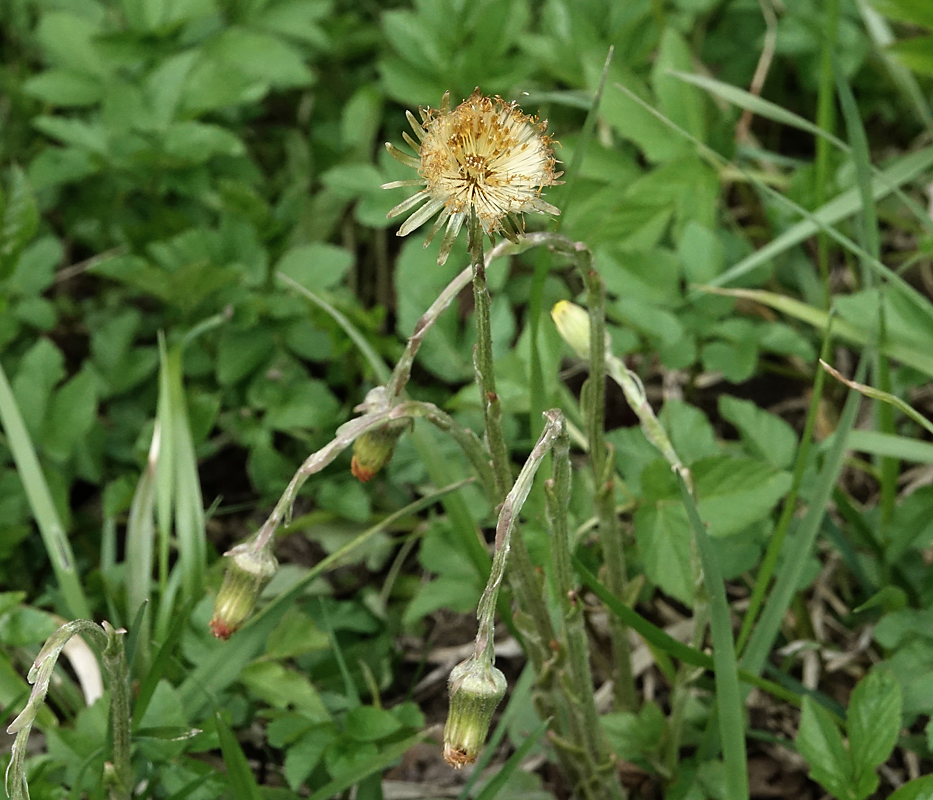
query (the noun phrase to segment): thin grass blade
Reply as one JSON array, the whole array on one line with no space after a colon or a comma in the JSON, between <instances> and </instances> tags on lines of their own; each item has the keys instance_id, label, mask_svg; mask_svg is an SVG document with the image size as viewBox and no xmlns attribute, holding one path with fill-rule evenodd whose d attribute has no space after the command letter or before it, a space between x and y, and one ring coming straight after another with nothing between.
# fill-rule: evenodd
<instances>
[{"instance_id":1,"label":"thin grass blade","mask_svg":"<svg viewBox=\"0 0 933 800\"><path fill-rule=\"evenodd\" d=\"M4 370L0 367L0 422L6 434L8 444L34 518L38 527L64 601L66 614L72 618L91 619L91 610L76 570L74 555L55 506L36 453Z\"/></svg>"}]
</instances>

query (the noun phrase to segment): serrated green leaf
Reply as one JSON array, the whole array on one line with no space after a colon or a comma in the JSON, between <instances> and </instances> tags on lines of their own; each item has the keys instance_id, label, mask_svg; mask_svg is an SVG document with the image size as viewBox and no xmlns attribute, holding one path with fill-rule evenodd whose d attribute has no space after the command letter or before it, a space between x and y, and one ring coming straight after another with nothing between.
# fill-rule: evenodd
<instances>
[{"instance_id":1,"label":"serrated green leaf","mask_svg":"<svg viewBox=\"0 0 933 800\"><path fill-rule=\"evenodd\" d=\"M862 799L875 790L878 783L876 768L889 758L895 746L901 727L901 692L899 683L890 672L882 669L875 669L859 682L852 694L847 713L847 729L857 794Z\"/></svg>"},{"instance_id":2,"label":"serrated green leaf","mask_svg":"<svg viewBox=\"0 0 933 800\"><path fill-rule=\"evenodd\" d=\"M810 768L810 776L838 800L856 800L849 757L840 732L832 716L827 710L808 697L803 697L800 727L795 742L798 751L807 761Z\"/></svg>"},{"instance_id":3,"label":"serrated green leaf","mask_svg":"<svg viewBox=\"0 0 933 800\"><path fill-rule=\"evenodd\" d=\"M34 196L24 173L19 167L14 165L10 171L10 177L6 190L5 197L0 195L0 211L2 211L2 222L0 222L0 280L5 279L13 273L20 255L38 228L38 210Z\"/></svg>"},{"instance_id":4,"label":"serrated green leaf","mask_svg":"<svg viewBox=\"0 0 933 800\"><path fill-rule=\"evenodd\" d=\"M760 408L752 402L722 394L718 403L720 414L737 428L750 454L765 459L778 468L783 469L790 467L793 462L797 444L797 438L792 427L784 420Z\"/></svg>"}]
</instances>

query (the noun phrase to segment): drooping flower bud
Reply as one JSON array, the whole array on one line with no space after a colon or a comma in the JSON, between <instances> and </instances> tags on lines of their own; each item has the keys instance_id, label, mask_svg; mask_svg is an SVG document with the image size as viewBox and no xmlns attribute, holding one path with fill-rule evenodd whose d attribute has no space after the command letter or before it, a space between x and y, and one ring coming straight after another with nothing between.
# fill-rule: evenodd
<instances>
[{"instance_id":1,"label":"drooping flower bud","mask_svg":"<svg viewBox=\"0 0 933 800\"><path fill-rule=\"evenodd\" d=\"M589 359L590 332L589 313L583 308L568 301L560 301L552 307L551 316L561 336L580 358Z\"/></svg>"},{"instance_id":2,"label":"drooping flower bud","mask_svg":"<svg viewBox=\"0 0 933 800\"><path fill-rule=\"evenodd\" d=\"M392 457L396 445L401 435L409 426L409 420L392 420L380 427L366 432L361 435L353 442L353 457L351 463L351 473L362 482L369 482Z\"/></svg>"},{"instance_id":3,"label":"drooping flower bud","mask_svg":"<svg viewBox=\"0 0 933 800\"><path fill-rule=\"evenodd\" d=\"M472 656L452 669L448 682L450 706L444 733L444 757L448 764L458 769L466 764L473 763L485 741L493 713L504 696L507 685L505 677L487 658Z\"/></svg>"},{"instance_id":4,"label":"drooping flower bud","mask_svg":"<svg viewBox=\"0 0 933 800\"><path fill-rule=\"evenodd\" d=\"M277 571L278 563L269 546L257 548L249 541L233 548L225 554L229 562L221 587L216 599L210 627L215 637L226 640L239 629L250 615L264 587Z\"/></svg>"}]
</instances>

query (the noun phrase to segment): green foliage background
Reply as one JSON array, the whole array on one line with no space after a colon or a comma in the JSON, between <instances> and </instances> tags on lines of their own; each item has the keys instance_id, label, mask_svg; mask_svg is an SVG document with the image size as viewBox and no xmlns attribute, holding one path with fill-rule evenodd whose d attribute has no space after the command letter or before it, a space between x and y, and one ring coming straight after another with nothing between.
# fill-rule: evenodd
<instances>
[{"instance_id":1,"label":"green foliage background","mask_svg":"<svg viewBox=\"0 0 933 800\"><path fill-rule=\"evenodd\" d=\"M750 586L791 483L803 425L803 398L815 379L827 290L808 231L747 270L758 249L801 224L784 198L819 216L830 199L849 191L853 208L831 220L845 236L864 243L858 155L833 147L822 156L812 136L760 110L749 139L734 138L742 110L678 74L709 76L741 88L751 84L763 43L773 34L774 55L762 96L779 108L812 120L827 80L851 85L876 167L897 170L913 150L925 159L909 177L928 177L932 19L923 1L785 3L771 30L757 0L545 0L420 0L411 5L316 0L8 0L0 6L0 162L4 189L0 227L0 355L95 617L133 628L139 610L127 598L154 596L151 648L143 643L133 672L149 693L138 709L140 776L151 797L333 796L359 782L359 797L380 797L379 774L420 737L426 718L408 696L418 679L395 645L400 635L415 635L426 660L433 612L471 612L486 578L467 540L492 513L474 486L369 538L365 547L228 645L208 638L211 599L200 590L219 584L218 555L255 526L308 454L327 443L379 377L336 318L277 279L282 273L335 307L391 365L424 309L467 262L462 241L442 269L417 236L398 241L386 212L406 195L381 183L412 177L382 147L407 128L404 110L467 97L477 85L549 120L569 182L547 192L562 217L526 221L589 244L606 285L612 347L644 376L675 375L683 398L664 402L661 418L693 475L724 578ZM926 486L899 498L887 446L833 497L840 514L822 525L827 549L846 569L847 626L878 622L875 646L898 680L907 726L933 710L925 675L933 647L927 628L932 583L918 555L933 540L933 492ZM556 404L580 422L561 370L569 357L544 311L580 290L566 265L531 253L491 268L492 324L506 430L521 460L539 431L538 411ZM405 505L470 473L453 446L426 430L420 444L406 436L384 474L367 487L350 478L347 456L307 486L291 531L305 543L288 556L268 595L280 598L321 558ZM7 440L0 439L0 695L8 719L25 699L24 666L68 611ZM633 574L643 576L639 601L648 609L659 593L688 607L694 601L690 528L672 472L622 411L610 418ZM885 391L919 398L930 377L931 316L899 292L883 292L858 269L858 254L833 250L835 311L856 346L881 338L896 356ZM108 718L103 702L85 709L70 678L54 697L62 725L45 724L48 753L32 765L34 798L97 791ZM444 407L476 431L482 427L471 358L474 335L468 308L445 314L423 345L410 392ZM175 488L151 488L161 541L141 595L135 595L122 536L145 466L158 413L177 459ZM931 225L886 191L877 206L885 262L928 296ZM664 736L636 738L630 718L606 723L619 755L700 796L716 796L715 759L702 751L677 775L665 775L655 755ZM820 725L837 756L846 747L823 706L810 703L803 711L808 737L799 749L813 763L820 759ZM795 298L808 313L694 289L741 272L729 285ZM537 564L549 562L541 496L531 495L524 534ZM273 789L256 787L241 745L257 724ZM200 501L179 510L196 463L209 520L198 552L183 549L200 533ZM591 477L579 473L570 509L580 527L591 517ZM581 133L611 45L614 53L591 140ZM874 791L873 778L845 767L820 783ZM699 744L710 702L700 698L685 744ZM879 420L882 435L918 437L916 424ZM821 454L814 448L799 493L806 504ZM843 398L833 387L822 410L830 430ZM597 567L601 553L582 528L580 556ZM835 74L824 54L828 20L835 21ZM856 146L834 111L818 122ZM535 777L516 771L514 791L542 791ZM160 364L177 416L160 407ZM650 704L641 713L648 731L665 724ZM808 553L803 590L823 567ZM220 748L227 774L198 755ZM891 24L901 41L887 48L877 31ZM526 697L515 714L527 723L534 713ZM909 745L926 760L929 746L916 735ZM926 202L907 178L905 189L914 204Z\"/></svg>"}]
</instances>

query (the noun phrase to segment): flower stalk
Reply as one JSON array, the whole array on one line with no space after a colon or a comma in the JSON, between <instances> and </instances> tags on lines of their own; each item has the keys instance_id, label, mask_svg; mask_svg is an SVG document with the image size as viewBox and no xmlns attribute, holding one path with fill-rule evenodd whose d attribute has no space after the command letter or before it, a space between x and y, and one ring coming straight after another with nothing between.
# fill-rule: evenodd
<instances>
[{"instance_id":1,"label":"flower stalk","mask_svg":"<svg viewBox=\"0 0 933 800\"><path fill-rule=\"evenodd\" d=\"M624 792L616 777L610 749L600 723L594 697L594 689L581 599L576 591L571 562L572 551L568 526L568 510L571 487L571 468L569 452L569 437L562 425L553 445L553 474L545 485L547 515L552 536L551 545L556 590L561 611L561 640L567 652L567 675L563 685L580 714L572 718L576 730L575 741L583 743L583 757L589 762L588 781L580 790L584 797L624 798Z\"/></svg>"},{"instance_id":2,"label":"flower stalk","mask_svg":"<svg viewBox=\"0 0 933 800\"><path fill-rule=\"evenodd\" d=\"M7 769L5 787L10 800L29 800L25 763L26 747L31 730L47 694L55 665L66 643L75 635L88 635L100 649L110 691L113 738L112 760L105 765L104 778L110 800L129 800L132 786L131 741L131 718L128 677L123 641L124 629L115 629L106 621L100 625L88 620L80 619L64 624L48 639L35 660L26 678L33 688L25 707L7 729L7 733L16 736L12 748L10 762Z\"/></svg>"},{"instance_id":3,"label":"flower stalk","mask_svg":"<svg viewBox=\"0 0 933 800\"><path fill-rule=\"evenodd\" d=\"M605 326L605 286L599 273L593 268L591 251L579 242L575 247L577 268L587 288L589 343L588 353L590 374L585 386L582 398L590 454L596 487L594 498L599 522L599 536L604 549L608 587L618 597L627 597L628 577L624 547L617 513L615 508L614 457L605 443L605 399L607 366L609 351ZM636 711L638 703L631 661L631 647L628 628L616 615L610 615L610 633L613 661L613 694L616 707L621 710Z\"/></svg>"}]
</instances>

